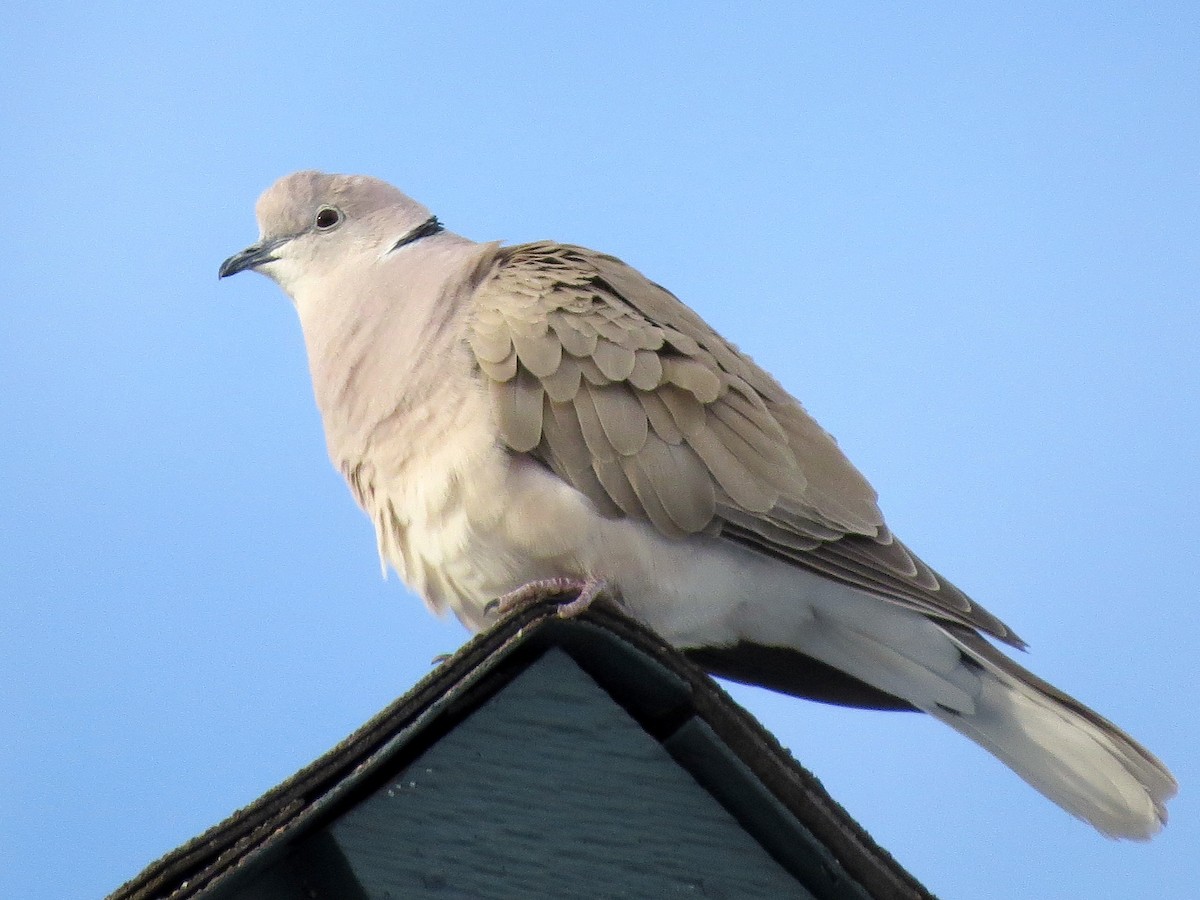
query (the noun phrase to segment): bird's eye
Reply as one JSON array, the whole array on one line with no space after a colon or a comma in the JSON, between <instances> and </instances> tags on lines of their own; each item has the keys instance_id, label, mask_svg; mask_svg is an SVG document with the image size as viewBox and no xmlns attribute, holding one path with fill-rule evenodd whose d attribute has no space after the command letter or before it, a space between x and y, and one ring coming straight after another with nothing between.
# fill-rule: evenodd
<instances>
[{"instance_id":1,"label":"bird's eye","mask_svg":"<svg viewBox=\"0 0 1200 900\"><path fill-rule=\"evenodd\" d=\"M317 213L315 219L315 225L318 230L330 230L342 221L342 213L336 208L327 206L320 209Z\"/></svg>"}]
</instances>

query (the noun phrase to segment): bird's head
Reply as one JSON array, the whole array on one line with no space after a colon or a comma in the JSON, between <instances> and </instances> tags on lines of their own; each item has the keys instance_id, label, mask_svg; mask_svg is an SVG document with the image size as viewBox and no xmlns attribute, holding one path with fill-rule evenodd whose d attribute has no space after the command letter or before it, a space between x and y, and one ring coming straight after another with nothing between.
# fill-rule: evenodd
<instances>
[{"instance_id":1,"label":"bird's head","mask_svg":"<svg viewBox=\"0 0 1200 900\"><path fill-rule=\"evenodd\" d=\"M255 270L273 279L292 297L300 277L321 278L349 261L359 261L364 257L378 258L410 242L442 230L428 209L387 183L371 177L330 174L302 170L280 179L263 193L255 207L261 239L225 260L218 271L221 278L247 270Z\"/></svg>"}]
</instances>

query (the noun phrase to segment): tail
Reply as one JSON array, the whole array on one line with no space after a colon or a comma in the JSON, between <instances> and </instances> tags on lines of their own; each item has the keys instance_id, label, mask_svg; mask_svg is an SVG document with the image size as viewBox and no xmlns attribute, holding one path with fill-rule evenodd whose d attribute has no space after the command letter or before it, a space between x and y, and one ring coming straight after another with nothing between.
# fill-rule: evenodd
<instances>
[{"instance_id":1,"label":"tail","mask_svg":"<svg viewBox=\"0 0 1200 900\"><path fill-rule=\"evenodd\" d=\"M820 611L791 636L790 648L822 662L877 692L872 696L856 695L851 699L762 679L759 670L732 677L822 699L880 706L879 697L925 711L985 748L1057 805L1111 837L1146 841L1160 830L1167 819L1165 802L1178 791L1176 782L1164 765L1117 726L1008 658L973 629L933 619L891 606L856 604L843 594L838 603ZM797 670L811 678L811 668Z\"/></svg>"},{"instance_id":2,"label":"tail","mask_svg":"<svg viewBox=\"0 0 1200 900\"><path fill-rule=\"evenodd\" d=\"M926 711L988 750L1053 802L1110 837L1146 841L1159 831L1168 819L1164 803L1178 791L1175 779L1159 760L1111 722L1009 659L974 631L950 626L942 628L961 651L964 663L978 672L980 687L972 712L960 712L941 705Z\"/></svg>"},{"instance_id":3,"label":"tail","mask_svg":"<svg viewBox=\"0 0 1200 900\"><path fill-rule=\"evenodd\" d=\"M1147 841L1166 823L1165 802L1177 792L1177 783L1163 764L1117 726L1008 658L972 628L938 620L853 590L810 597L821 605L802 609L806 617L793 629L773 624L775 640L742 641L731 646L693 649L688 654L721 676L824 701L882 708L911 708L927 712L989 751L1050 800L1109 837Z\"/></svg>"}]
</instances>

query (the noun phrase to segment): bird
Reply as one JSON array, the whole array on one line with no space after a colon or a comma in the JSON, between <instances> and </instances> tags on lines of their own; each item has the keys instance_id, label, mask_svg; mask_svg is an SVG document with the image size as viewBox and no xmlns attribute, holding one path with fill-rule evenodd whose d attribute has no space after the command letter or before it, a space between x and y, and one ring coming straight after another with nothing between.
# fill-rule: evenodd
<instances>
[{"instance_id":1,"label":"bird","mask_svg":"<svg viewBox=\"0 0 1200 900\"><path fill-rule=\"evenodd\" d=\"M1177 782L1164 764L1116 725L1017 663L996 645L1026 646L1010 628L917 557L885 524L874 489L794 397L672 293L613 256L570 244L477 242L449 231L429 209L380 179L302 170L279 179L257 201L259 240L220 265L221 279L248 269L268 276L289 296L298 314L330 458L374 526L379 556L437 614L450 610L471 630L485 629L498 613L534 595L573 593L568 612L604 595L714 675L804 698L850 706L925 712L983 747L1050 800L1109 837L1146 841L1161 829Z\"/></svg>"}]
</instances>

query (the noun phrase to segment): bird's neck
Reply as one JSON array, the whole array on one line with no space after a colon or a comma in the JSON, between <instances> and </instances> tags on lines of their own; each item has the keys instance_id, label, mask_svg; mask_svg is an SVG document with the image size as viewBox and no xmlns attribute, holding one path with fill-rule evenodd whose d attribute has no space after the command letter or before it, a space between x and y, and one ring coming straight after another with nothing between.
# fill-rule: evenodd
<instances>
[{"instance_id":1,"label":"bird's neck","mask_svg":"<svg viewBox=\"0 0 1200 900\"><path fill-rule=\"evenodd\" d=\"M494 246L477 244L450 233L441 233L372 260L364 278L359 269L354 280L333 278L320 292L321 299L338 298L337 304L310 302L310 298L295 297L305 336L316 401L323 417L330 454L338 465L362 456L381 428L391 432L419 424L408 420L430 405L435 397L455 387L458 380L471 378L470 363L463 340L471 293L494 254Z\"/></svg>"}]
</instances>

